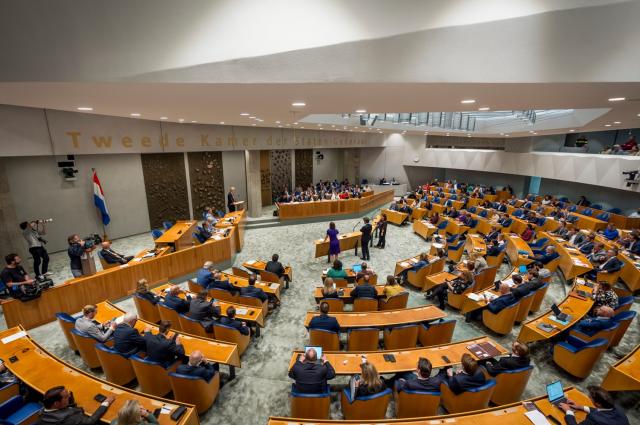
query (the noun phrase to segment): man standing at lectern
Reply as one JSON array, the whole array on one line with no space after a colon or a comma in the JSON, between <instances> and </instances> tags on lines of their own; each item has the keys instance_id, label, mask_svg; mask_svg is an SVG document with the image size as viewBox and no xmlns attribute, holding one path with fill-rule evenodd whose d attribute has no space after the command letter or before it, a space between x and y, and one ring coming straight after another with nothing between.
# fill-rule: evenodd
<instances>
[{"instance_id":1,"label":"man standing at lectern","mask_svg":"<svg viewBox=\"0 0 640 425\"><path fill-rule=\"evenodd\" d=\"M227 195L227 203L229 212L234 212L236 211L236 207L235 202L236 202L235 197L235 187L231 186Z\"/></svg>"}]
</instances>

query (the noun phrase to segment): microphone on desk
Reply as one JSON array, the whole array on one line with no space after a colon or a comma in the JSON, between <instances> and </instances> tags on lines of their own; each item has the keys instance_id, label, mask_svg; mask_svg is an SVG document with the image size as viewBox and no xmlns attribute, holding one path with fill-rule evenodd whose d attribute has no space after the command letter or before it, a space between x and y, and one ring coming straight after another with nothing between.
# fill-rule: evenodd
<instances>
[{"instance_id":1,"label":"microphone on desk","mask_svg":"<svg viewBox=\"0 0 640 425\"><path fill-rule=\"evenodd\" d=\"M361 223L359 222L355 222L357 223L353 226L352 231L353 232L354 232L356 227Z\"/></svg>"}]
</instances>

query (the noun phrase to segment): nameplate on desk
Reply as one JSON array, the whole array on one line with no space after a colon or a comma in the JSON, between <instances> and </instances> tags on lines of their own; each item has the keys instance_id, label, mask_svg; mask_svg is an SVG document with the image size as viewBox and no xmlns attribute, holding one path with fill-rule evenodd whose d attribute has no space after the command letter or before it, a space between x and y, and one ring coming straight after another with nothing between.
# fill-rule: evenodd
<instances>
[{"instance_id":1,"label":"nameplate on desk","mask_svg":"<svg viewBox=\"0 0 640 425\"><path fill-rule=\"evenodd\" d=\"M406 262L402 262L401 261L400 266L405 267L410 267L410 263L409 263L405 261Z\"/></svg>"},{"instance_id":2,"label":"nameplate on desk","mask_svg":"<svg viewBox=\"0 0 640 425\"><path fill-rule=\"evenodd\" d=\"M19 331L9 336L2 338L1 341L3 344L7 344L12 342L16 340L27 336L27 335L26 331Z\"/></svg>"},{"instance_id":3,"label":"nameplate on desk","mask_svg":"<svg viewBox=\"0 0 640 425\"><path fill-rule=\"evenodd\" d=\"M272 283L269 287L271 288L269 289L275 290L279 288L279 284L277 283Z\"/></svg>"},{"instance_id":4,"label":"nameplate on desk","mask_svg":"<svg viewBox=\"0 0 640 425\"><path fill-rule=\"evenodd\" d=\"M248 309L244 308L240 308L236 309L236 314L239 315L246 315L248 313Z\"/></svg>"}]
</instances>

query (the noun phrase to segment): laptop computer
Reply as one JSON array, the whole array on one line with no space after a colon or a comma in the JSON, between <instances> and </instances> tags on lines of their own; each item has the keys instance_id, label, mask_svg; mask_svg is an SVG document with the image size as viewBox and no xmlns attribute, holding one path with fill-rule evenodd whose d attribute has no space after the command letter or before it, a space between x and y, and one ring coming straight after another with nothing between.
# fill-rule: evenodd
<instances>
[{"instance_id":1,"label":"laptop computer","mask_svg":"<svg viewBox=\"0 0 640 425\"><path fill-rule=\"evenodd\" d=\"M551 305L551 309L557 319L563 322L567 320L568 319L568 315L565 313L561 312L561 311L558 306L554 303Z\"/></svg>"},{"instance_id":2,"label":"laptop computer","mask_svg":"<svg viewBox=\"0 0 640 425\"><path fill-rule=\"evenodd\" d=\"M546 386L547 395L550 403L557 406L561 403L565 403L567 402L561 382L558 380Z\"/></svg>"},{"instance_id":3,"label":"laptop computer","mask_svg":"<svg viewBox=\"0 0 640 425\"><path fill-rule=\"evenodd\" d=\"M362 266L359 264L357 264L352 266L352 269L354 273L358 273L362 271Z\"/></svg>"},{"instance_id":4,"label":"laptop computer","mask_svg":"<svg viewBox=\"0 0 640 425\"><path fill-rule=\"evenodd\" d=\"M316 351L317 355L317 359L319 362L322 357L323 351L321 346L305 346L305 355L309 349L313 349Z\"/></svg>"},{"instance_id":5,"label":"laptop computer","mask_svg":"<svg viewBox=\"0 0 640 425\"><path fill-rule=\"evenodd\" d=\"M519 273L521 274L525 274L527 273L527 269L526 265L520 265L519 268Z\"/></svg>"}]
</instances>

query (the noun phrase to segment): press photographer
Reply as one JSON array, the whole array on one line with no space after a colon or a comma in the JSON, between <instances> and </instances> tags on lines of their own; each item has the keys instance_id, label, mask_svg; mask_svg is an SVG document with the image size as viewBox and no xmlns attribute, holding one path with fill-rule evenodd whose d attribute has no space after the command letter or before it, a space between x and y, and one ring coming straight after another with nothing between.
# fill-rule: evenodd
<instances>
[{"instance_id":1,"label":"press photographer","mask_svg":"<svg viewBox=\"0 0 640 425\"><path fill-rule=\"evenodd\" d=\"M83 275L82 264L82 256L86 253L90 252L95 249L97 245L101 243L102 239L97 235L93 235L84 239L80 238L78 234L75 234L68 237L68 242L69 246L68 251L68 255L70 259L70 266L71 272L74 278L80 277Z\"/></svg>"},{"instance_id":2,"label":"press photographer","mask_svg":"<svg viewBox=\"0 0 640 425\"><path fill-rule=\"evenodd\" d=\"M6 265L2 272L0 274L0 278L8 288L11 295L16 298L21 299L28 298L32 294L38 291L38 286L35 279L30 278L26 271L20 264L22 260L17 254L10 254L5 257Z\"/></svg>"},{"instance_id":3,"label":"press photographer","mask_svg":"<svg viewBox=\"0 0 640 425\"><path fill-rule=\"evenodd\" d=\"M44 245L48 242L42 236L46 234L46 223L52 221L52 219L45 219L43 220L33 220L29 222L23 222L19 225L22 230L22 234L28 245L28 249L33 259L33 267L36 278L41 281L53 274L48 271L49 255Z\"/></svg>"}]
</instances>

